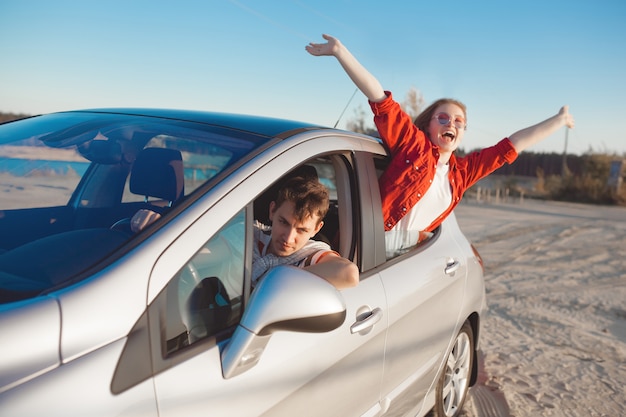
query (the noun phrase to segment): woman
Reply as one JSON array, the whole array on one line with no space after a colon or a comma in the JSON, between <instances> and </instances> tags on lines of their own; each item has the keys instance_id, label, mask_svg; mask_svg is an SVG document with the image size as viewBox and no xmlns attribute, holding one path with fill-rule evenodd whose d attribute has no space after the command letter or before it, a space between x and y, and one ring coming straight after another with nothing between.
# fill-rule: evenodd
<instances>
[{"instance_id":1,"label":"woman","mask_svg":"<svg viewBox=\"0 0 626 417\"><path fill-rule=\"evenodd\" d=\"M575 122L566 105L560 109L559 113L535 125L519 131L492 146L462 157L456 157L454 153L464 136L466 125L466 108L461 102L451 99L440 99L429 106L414 121L393 99L391 92L384 90L376 78L365 69L339 40L329 35L322 35L327 43L311 43L304 48L313 56L334 56L358 88L368 99L374 115L374 121L381 137L391 153L391 162L379 180L380 184L388 258L413 246L439 226L458 204L464 192L476 182L506 163L512 163L520 152L547 137L563 126L573 128Z\"/></svg>"}]
</instances>

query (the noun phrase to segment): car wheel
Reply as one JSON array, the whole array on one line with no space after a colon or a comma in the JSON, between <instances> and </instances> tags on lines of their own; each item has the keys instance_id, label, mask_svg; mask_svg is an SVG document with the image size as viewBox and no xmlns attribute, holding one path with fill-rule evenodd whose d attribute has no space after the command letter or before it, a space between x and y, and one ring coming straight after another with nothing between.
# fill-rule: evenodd
<instances>
[{"instance_id":1,"label":"car wheel","mask_svg":"<svg viewBox=\"0 0 626 417\"><path fill-rule=\"evenodd\" d=\"M470 382L472 366L475 359L474 341L473 332L469 322L465 322L457 336L452 349L448 356L442 373L437 384L436 391L436 401L434 411L435 417L455 417L459 415L461 411L468 392Z\"/></svg>"}]
</instances>

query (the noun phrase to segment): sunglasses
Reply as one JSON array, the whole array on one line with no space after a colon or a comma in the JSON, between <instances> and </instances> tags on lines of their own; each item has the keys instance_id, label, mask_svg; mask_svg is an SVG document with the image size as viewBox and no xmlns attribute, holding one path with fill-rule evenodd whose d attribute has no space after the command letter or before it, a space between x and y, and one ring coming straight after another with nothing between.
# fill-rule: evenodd
<instances>
[{"instance_id":1,"label":"sunglasses","mask_svg":"<svg viewBox=\"0 0 626 417\"><path fill-rule=\"evenodd\" d=\"M440 125L447 125L452 122L454 126L458 129L466 129L466 122L464 118L459 116L454 116L453 119L451 115L442 112L435 115L432 119L436 119Z\"/></svg>"}]
</instances>

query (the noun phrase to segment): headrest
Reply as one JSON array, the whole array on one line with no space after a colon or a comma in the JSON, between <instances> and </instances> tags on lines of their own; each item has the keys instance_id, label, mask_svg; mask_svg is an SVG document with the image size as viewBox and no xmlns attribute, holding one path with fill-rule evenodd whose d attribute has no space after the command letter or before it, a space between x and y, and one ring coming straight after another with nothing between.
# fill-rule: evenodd
<instances>
[{"instance_id":1,"label":"headrest","mask_svg":"<svg viewBox=\"0 0 626 417\"><path fill-rule=\"evenodd\" d=\"M129 186L132 193L148 197L152 197L166 200L172 202L183 196L184 192L184 175L182 157L180 151L171 149L161 148L145 148L138 155L132 166Z\"/></svg>"}]
</instances>

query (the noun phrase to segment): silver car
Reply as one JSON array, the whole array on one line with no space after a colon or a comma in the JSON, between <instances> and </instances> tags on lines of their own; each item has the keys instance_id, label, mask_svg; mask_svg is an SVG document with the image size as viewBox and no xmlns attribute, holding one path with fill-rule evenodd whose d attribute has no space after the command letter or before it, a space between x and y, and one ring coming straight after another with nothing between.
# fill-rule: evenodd
<instances>
[{"instance_id":1,"label":"silver car","mask_svg":"<svg viewBox=\"0 0 626 417\"><path fill-rule=\"evenodd\" d=\"M386 150L376 138L299 122L239 115L168 110L104 109L47 114L0 125L0 389L0 415L13 417L68 416L326 416L457 416L476 377L479 328L485 302L482 262L451 215L427 240L387 260L377 178L388 163ZM331 192L331 207L319 236L360 268L359 286L341 291L305 270L287 266L276 267L252 292L250 282L253 221L265 222L275 187L288 176L303 170L314 174ZM160 212L162 218L136 233L129 221L143 207Z\"/></svg>"}]
</instances>

